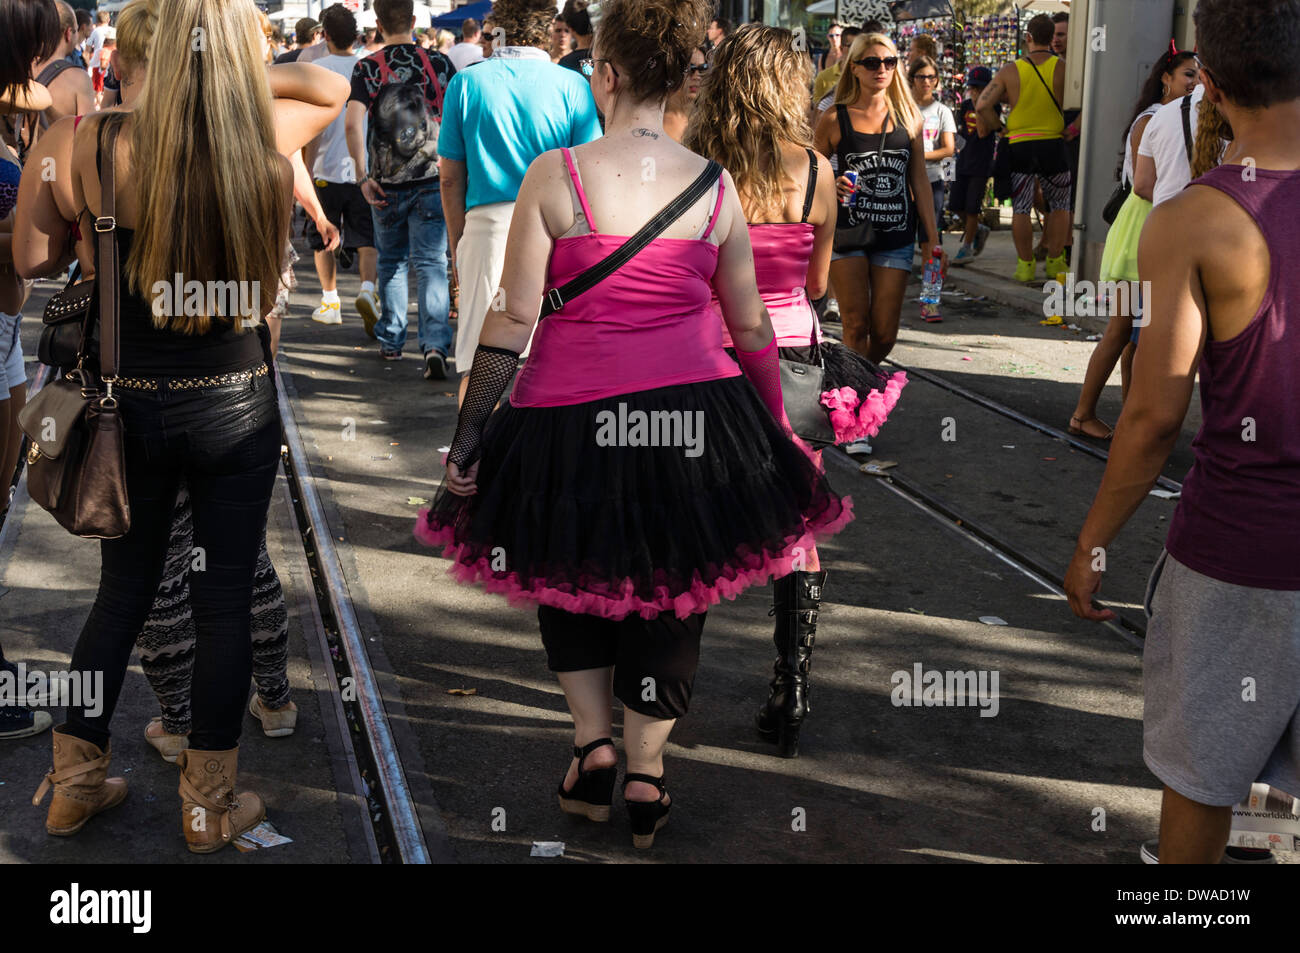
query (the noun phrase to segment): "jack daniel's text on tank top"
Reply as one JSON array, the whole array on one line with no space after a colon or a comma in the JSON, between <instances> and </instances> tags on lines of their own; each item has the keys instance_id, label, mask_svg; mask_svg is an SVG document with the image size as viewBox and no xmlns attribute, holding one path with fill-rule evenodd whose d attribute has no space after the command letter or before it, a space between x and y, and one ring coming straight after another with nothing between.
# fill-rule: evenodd
<instances>
[{"instance_id":1,"label":"jack daniel's text on tank top","mask_svg":"<svg viewBox=\"0 0 1300 953\"><path fill-rule=\"evenodd\" d=\"M845 158L850 169L859 173L853 204L849 209L849 224L856 224L869 217L878 232L907 232L909 227L909 206L907 190L907 178L910 161L910 152L905 150L890 150L882 152L847 153Z\"/></svg>"}]
</instances>

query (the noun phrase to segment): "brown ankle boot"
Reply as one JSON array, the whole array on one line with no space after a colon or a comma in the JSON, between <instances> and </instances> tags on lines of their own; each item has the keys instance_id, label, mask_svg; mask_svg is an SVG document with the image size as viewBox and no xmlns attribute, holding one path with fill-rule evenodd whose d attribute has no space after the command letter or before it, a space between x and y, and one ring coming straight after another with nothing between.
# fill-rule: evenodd
<instances>
[{"instance_id":1,"label":"brown ankle boot","mask_svg":"<svg viewBox=\"0 0 1300 953\"><path fill-rule=\"evenodd\" d=\"M107 778L112 753L75 736L54 731L52 735L53 753L53 767L42 781L33 799L33 805L39 805L50 788L55 788L46 823L47 832L53 835L68 836L77 833L91 817L120 803L127 795L127 784L122 777Z\"/></svg>"},{"instance_id":2,"label":"brown ankle boot","mask_svg":"<svg viewBox=\"0 0 1300 953\"><path fill-rule=\"evenodd\" d=\"M182 799L182 826L188 849L196 853L209 853L220 849L261 822L265 816L265 805L259 796L250 792L234 793L237 771L238 748L222 751L209 751L186 749L178 755L177 764L181 771L179 790Z\"/></svg>"}]
</instances>

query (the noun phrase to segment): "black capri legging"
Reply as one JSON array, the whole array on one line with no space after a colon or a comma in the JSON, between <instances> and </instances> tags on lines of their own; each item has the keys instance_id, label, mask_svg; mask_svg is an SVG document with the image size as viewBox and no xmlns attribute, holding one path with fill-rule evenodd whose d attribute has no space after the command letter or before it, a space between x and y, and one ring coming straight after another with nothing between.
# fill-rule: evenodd
<instances>
[{"instance_id":1,"label":"black capri legging","mask_svg":"<svg viewBox=\"0 0 1300 953\"><path fill-rule=\"evenodd\" d=\"M653 719L675 719L686 715L699 661L700 643L706 613L692 614L682 621L669 611L648 620L635 615L616 621L591 615L575 614L543 605L537 610L542 638L548 657L548 668L555 673L614 667L613 693L628 708Z\"/></svg>"}]
</instances>

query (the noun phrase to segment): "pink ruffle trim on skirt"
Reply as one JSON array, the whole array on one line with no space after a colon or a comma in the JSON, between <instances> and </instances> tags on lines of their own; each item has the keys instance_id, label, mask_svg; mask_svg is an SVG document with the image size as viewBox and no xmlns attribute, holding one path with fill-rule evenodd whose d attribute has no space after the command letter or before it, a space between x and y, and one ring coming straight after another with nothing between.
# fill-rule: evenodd
<instances>
[{"instance_id":1,"label":"pink ruffle trim on skirt","mask_svg":"<svg viewBox=\"0 0 1300 953\"><path fill-rule=\"evenodd\" d=\"M620 591L608 594L588 591L573 593L549 587L544 579L532 580L526 587L515 573L500 574L491 569L489 559L483 556L473 563L460 562L463 546L453 544L451 527L433 528L428 523L428 508L420 509L414 529L416 539L428 546L445 546L443 556L453 561L449 573L461 584L481 583L487 592L501 594L513 605L521 607L540 604L579 614L590 614L617 621L635 613L649 619L665 611L673 611L679 619L705 611L725 598L731 600L751 586L765 584L769 577L783 577L798 568L816 541L836 534L853 520L852 497L842 497L842 511L829 523L810 525L805 533L787 540L779 555L748 552L737 553L735 562L727 567L733 575L720 577L711 585L704 584L697 576L688 591L674 595L665 587L658 588L653 599L645 600L634 594L632 580L625 580Z\"/></svg>"},{"instance_id":2,"label":"pink ruffle trim on skirt","mask_svg":"<svg viewBox=\"0 0 1300 953\"><path fill-rule=\"evenodd\" d=\"M903 388L908 382L905 373L900 371L893 374L882 391L871 390L862 401L853 387L844 387L822 393L821 403L830 410L829 418L837 443L847 443L869 436L875 436L897 403Z\"/></svg>"}]
</instances>

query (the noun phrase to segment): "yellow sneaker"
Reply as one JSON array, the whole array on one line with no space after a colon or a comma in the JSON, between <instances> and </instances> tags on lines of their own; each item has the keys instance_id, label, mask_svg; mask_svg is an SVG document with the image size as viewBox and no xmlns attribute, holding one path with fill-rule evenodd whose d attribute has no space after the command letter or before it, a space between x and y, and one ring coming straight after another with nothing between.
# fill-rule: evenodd
<instances>
[{"instance_id":1,"label":"yellow sneaker","mask_svg":"<svg viewBox=\"0 0 1300 953\"><path fill-rule=\"evenodd\" d=\"M1019 282L1032 282L1035 278L1036 264L1033 259L1027 260L1017 259L1017 266L1013 276L1013 280Z\"/></svg>"},{"instance_id":2,"label":"yellow sneaker","mask_svg":"<svg viewBox=\"0 0 1300 953\"><path fill-rule=\"evenodd\" d=\"M1063 252L1060 256L1053 258L1046 258L1045 263L1046 273L1049 279L1054 280L1062 280L1059 276L1068 273L1069 267Z\"/></svg>"},{"instance_id":3,"label":"yellow sneaker","mask_svg":"<svg viewBox=\"0 0 1300 953\"><path fill-rule=\"evenodd\" d=\"M322 324L337 325L342 323L341 312L341 303L337 301L333 302L322 301L312 314L312 319Z\"/></svg>"}]
</instances>

